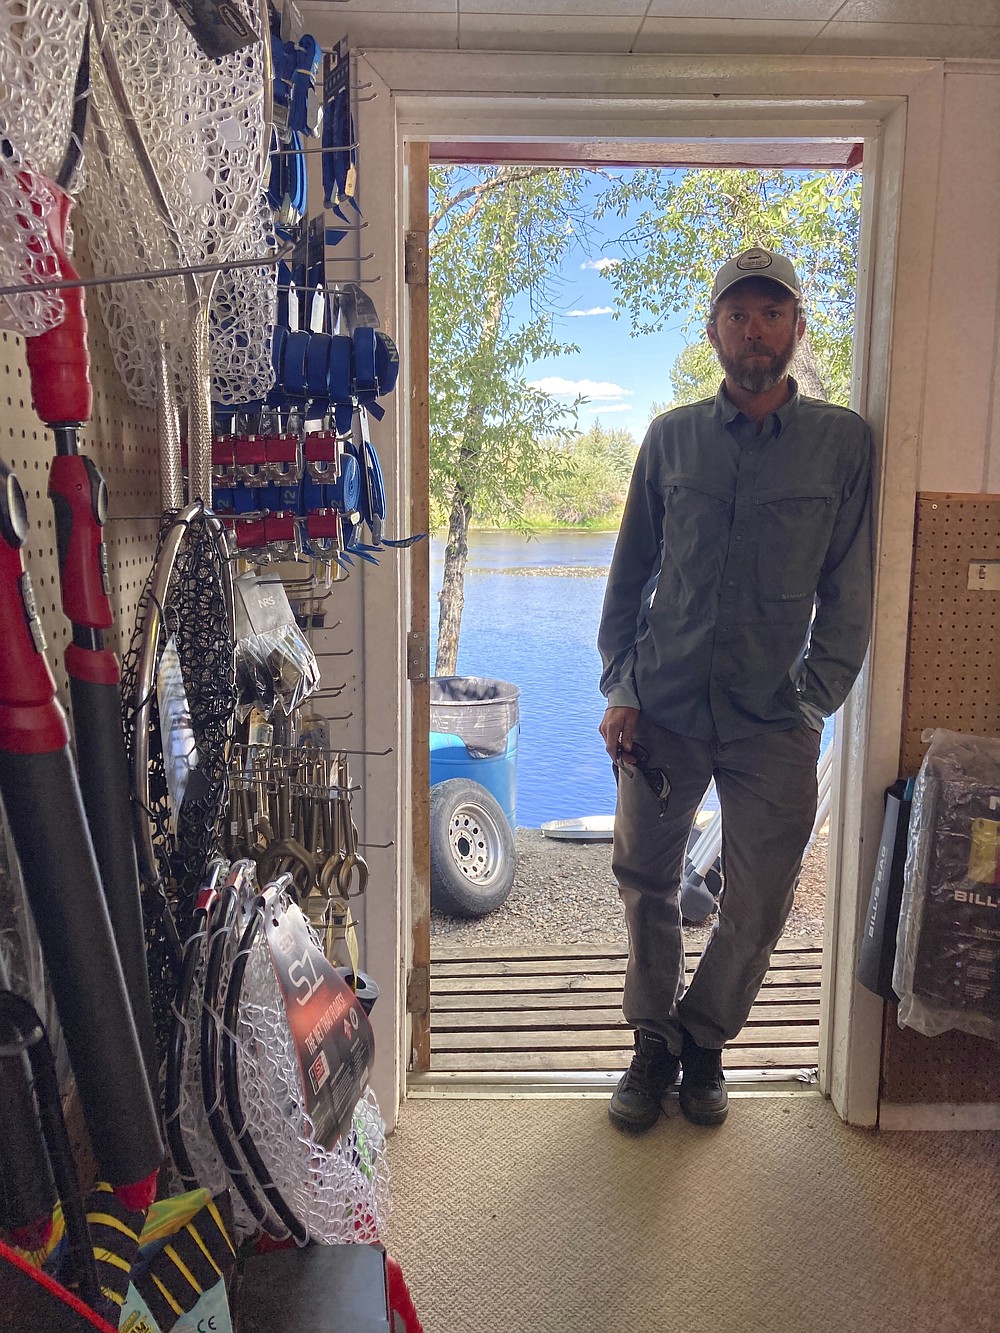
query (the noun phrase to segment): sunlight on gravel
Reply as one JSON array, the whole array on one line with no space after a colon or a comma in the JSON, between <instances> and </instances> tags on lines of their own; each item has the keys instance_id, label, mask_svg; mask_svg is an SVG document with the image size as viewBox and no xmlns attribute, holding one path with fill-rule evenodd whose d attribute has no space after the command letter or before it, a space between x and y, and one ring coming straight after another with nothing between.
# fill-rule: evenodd
<instances>
[{"instance_id":1,"label":"sunlight on gravel","mask_svg":"<svg viewBox=\"0 0 1000 1333\"><path fill-rule=\"evenodd\" d=\"M517 829L517 875L510 895L501 909L483 918L465 920L431 910L431 941L451 945L530 947L582 944L626 949L624 917L611 869L611 844L607 842L567 842L544 837L538 829ZM825 826L805 860L793 910L786 927L786 937L822 942L827 860L827 830ZM706 939L710 923L686 929L688 946L696 946Z\"/></svg>"}]
</instances>

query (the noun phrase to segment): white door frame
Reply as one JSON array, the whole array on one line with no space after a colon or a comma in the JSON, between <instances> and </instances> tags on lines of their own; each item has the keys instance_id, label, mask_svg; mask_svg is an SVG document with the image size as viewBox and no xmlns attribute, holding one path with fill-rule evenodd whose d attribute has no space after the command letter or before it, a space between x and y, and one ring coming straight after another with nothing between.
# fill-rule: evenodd
<instances>
[{"instance_id":1,"label":"white door frame","mask_svg":"<svg viewBox=\"0 0 1000 1333\"><path fill-rule=\"evenodd\" d=\"M930 291L929 254L937 199L944 62L793 57L618 57L378 50L357 52L362 201L385 324L405 335L403 298L404 144L407 139L637 140L864 139L865 182L852 402L872 424L881 459L875 622L870 654L838 728L839 774L831 816L830 883L840 887L827 914L819 1083L846 1122L877 1124L883 1003L854 982L854 962L881 830L883 789L898 776L922 381ZM408 934L405 919L384 924L397 950L395 1091L403 1092L407 1060L406 1020L401 998ZM398 595L398 623L409 623L402 580L388 594L373 578L365 584L366 609L385 614L387 596ZM397 402L395 477L407 477L406 385L401 381ZM405 747L395 774L395 797L409 808ZM398 857L402 886L410 881L406 835ZM405 514L405 497L397 496L399 519Z\"/></svg>"}]
</instances>

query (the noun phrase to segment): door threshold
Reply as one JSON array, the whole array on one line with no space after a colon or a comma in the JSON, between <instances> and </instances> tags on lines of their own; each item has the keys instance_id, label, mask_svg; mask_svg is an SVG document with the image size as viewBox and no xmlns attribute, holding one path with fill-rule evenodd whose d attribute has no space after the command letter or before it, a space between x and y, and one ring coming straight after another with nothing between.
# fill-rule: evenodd
<instances>
[{"instance_id":1,"label":"door threshold","mask_svg":"<svg viewBox=\"0 0 1000 1333\"><path fill-rule=\"evenodd\" d=\"M408 1075L406 1082L406 1098L500 1099L505 1098L608 1098L621 1078L621 1071L568 1071L433 1072ZM768 1097L809 1094L820 1098L816 1068L798 1070L739 1069L725 1072L729 1095L736 1097Z\"/></svg>"}]
</instances>

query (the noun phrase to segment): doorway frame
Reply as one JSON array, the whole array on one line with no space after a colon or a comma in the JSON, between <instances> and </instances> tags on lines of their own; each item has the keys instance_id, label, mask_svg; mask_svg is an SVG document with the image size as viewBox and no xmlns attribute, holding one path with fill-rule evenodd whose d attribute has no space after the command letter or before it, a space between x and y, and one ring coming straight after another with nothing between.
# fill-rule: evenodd
<instances>
[{"instance_id":1,"label":"doorway frame","mask_svg":"<svg viewBox=\"0 0 1000 1333\"><path fill-rule=\"evenodd\" d=\"M880 460L875 618L870 653L838 726L838 777L831 815L830 861L820 1048L820 1089L849 1124L877 1124L884 1003L854 982L854 961L881 829L883 789L897 777L902 719L913 518L919 449L920 384L926 344L931 277L924 258L931 245L940 155L944 62L793 57L619 57L375 50L357 53L363 199L392 200L375 214L368 206L370 248L379 259L385 321L407 338L403 237L407 227L405 144L434 139L613 141L642 139L751 141L854 138L865 142L865 166L852 403L871 423ZM411 1050L405 1007L405 978L411 955L406 892L402 919L390 927L396 943L395 1092L403 1096ZM395 776L403 833L398 864L402 886L413 884L415 834L410 763L403 752ZM409 389L404 355L395 419L396 477L410 476ZM395 584L400 621L418 631L405 579ZM409 737L410 697L402 688L400 734ZM366 585L366 603L384 614L386 594Z\"/></svg>"}]
</instances>

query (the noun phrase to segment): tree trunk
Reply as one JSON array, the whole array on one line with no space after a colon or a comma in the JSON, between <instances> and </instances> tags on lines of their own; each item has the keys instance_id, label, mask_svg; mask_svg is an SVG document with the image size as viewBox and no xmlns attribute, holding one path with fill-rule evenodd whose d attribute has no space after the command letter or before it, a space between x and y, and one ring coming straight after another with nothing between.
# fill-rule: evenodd
<instances>
[{"instance_id":1,"label":"tree trunk","mask_svg":"<svg viewBox=\"0 0 1000 1333\"><path fill-rule=\"evenodd\" d=\"M457 482L454 490L449 525L448 539L445 550L442 583L439 599L440 610L436 658L434 674L438 676L456 675L457 658L464 601L464 572L468 555L468 533L472 512L472 501L466 494L461 482Z\"/></svg>"},{"instance_id":2,"label":"tree trunk","mask_svg":"<svg viewBox=\"0 0 1000 1333\"><path fill-rule=\"evenodd\" d=\"M791 374L798 384L801 394L827 401L827 394L821 376L817 360L807 331L796 351L791 370Z\"/></svg>"},{"instance_id":3,"label":"tree trunk","mask_svg":"<svg viewBox=\"0 0 1000 1333\"><path fill-rule=\"evenodd\" d=\"M455 675L464 601L464 575L468 554L468 533L475 501L475 468L479 446L468 442L479 440L486 404L472 397L467 404L462 438L467 442L459 452L439 601L439 620L435 675ZM486 290L479 348L484 351L495 347L500 332L505 296L501 280ZM513 214L513 205L507 200L508 213Z\"/></svg>"}]
</instances>

